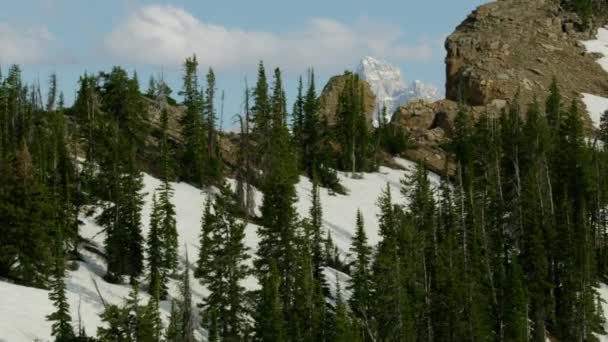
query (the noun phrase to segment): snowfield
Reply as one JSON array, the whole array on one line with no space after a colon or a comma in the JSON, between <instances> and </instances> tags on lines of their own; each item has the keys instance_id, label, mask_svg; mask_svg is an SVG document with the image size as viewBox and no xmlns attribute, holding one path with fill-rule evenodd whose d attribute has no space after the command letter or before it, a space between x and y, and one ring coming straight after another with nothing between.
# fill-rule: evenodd
<instances>
[{"instance_id":1,"label":"snowfield","mask_svg":"<svg viewBox=\"0 0 608 342\"><path fill-rule=\"evenodd\" d=\"M604 70L608 71L608 26L603 28L599 28L597 34L596 39L582 42L588 52L593 53L598 53L604 56L597 61Z\"/></svg>"},{"instance_id":2,"label":"snowfield","mask_svg":"<svg viewBox=\"0 0 608 342\"><path fill-rule=\"evenodd\" d=\"M394 202L402 204L404 200L400 190L400 181L407 171L381 167L379 172L362 174L360 178L352 179L348 173L339 173L340 180L348 191L348 195L332 195L325 189L320 189L324 226L330 231L336 245L344 257L348 251L351 239L355 231L355 216L357 208L362 211L370 243L375 244L379 241L377 215L379 211L376 205L377 199L388 183L391 189ZM80 322L90 336L95 334L101 322L99 315L104 309L99 293L106 303L121 304L130 292L130 286L110 284L104 281L105 261L98 253L103 251L104 230L94 222L99 210L94 210L93 217L80 216L82 223L80 229L82 237L89 241L88 248L80 247L84 262L78 262L78 269L69 273L66 279L67 293L72 314L73 325L77 328ZM48 298L48 291L16 285L0 280L0 342L30 342L35 340L50 341L51 325L46 318L54 309ZM182 266L187 252L192 264L197 261L201 217L206 200L216 189L201 190L184 183L173 183L174 194L172 201L176 208L176 216ZM145 238L147 234L153 193L162 181L144 173L145 203L142 210L142 231ZM301 217L308 216L312 183L302 176L296 187L298 199L296 205L297 211ZM326 269L325 273L334 293L339 279L343 297L348 298L349 294L345 289L349 276L331 269ZM253 255L258 243L257 225L247 224L245 244ZM200 303L207 292L196 279L192 278L193 302ZM161 314L166 324L170 311L170 300L161 302ZM396 159L397 164L410 171L416 163L402 159ZM170 279L169 288L170 296L178 296L178 282ZM258 285L255 278L249 277L244 284L248 289L255 289ZM148 302L149 296L142 290L139 295L143 303ZM437 185L440 177L432 173L429 178ZM260 205L263 194L256 192L256 204ZM230 180L230 184L234 187L234 181Z\"/></svg>"},{"instance_id":3,"label":"snowfield","mask_svg":"<svg viewBox=\"0 0 608 342\"><path fill-rule=\"evenodd\" d=\"M583 102L585 103L588 112L593 123L594 127L599 128L601 115L608 109L608 98L598 96L585 93L582 93L583 97Z\"/></svg>"},{"instance_id":4,"label":"snowfield","mask_svg":"<svg viewBox=\"0 0 608 342\"><path fill-rule=\"evenodd\" d=\"M376 204L378 198L388 183L391 189L394 203L405 203L400 190L400 181L408 171L415 167L415 163L402 159L394 159L404 170L381 167L378 172L362 174L360 178L351 178L349 173L339 173L340 180L348 191L348 195L332 195L325 189L319 189L323 210L323 220L325 228L330 230L335 243L345 257L355 229L355 214L357 209L361 210L364 216L366 230L371 244L379 242L377 215L379 211ZM66 283L74 328L81 324L89 335L95 335L98 326L102 324L99 315L104 309L99 293L105 302L113 304L123 303L130 291L130 286L110 284L104 281L105 261L99 254L103 249L104 232L95 222L94 216L100 213L98 209L91 218L81 214L81 236L89 241L88 248L80 248L84 261L78 263L78 269L69 272ZM50 341L51 324L45 319L54 309L48 298L48 291L16 285L0 280L0 342ZM187 252L192 263L197 259L201 215L208 196L218 190L210 189L202 191L185 183L172 183L174 194L172 201L176 207L176 216L182 266ZM145 202L142 212L142 230L147 235L152 195L162 181L145 174L144 183ZM301 217L307 216L310 206L311 181L302 176L296 187L298 197L296 208ZM350 278L346 274L327 268L324 273L334 295L339 283L344 299L351 295L345 288ZM245 242L253 256L258 243L257 225L247 224ZM190 278L194 303L200 303L207 294L206 290L196 279ZM602 305L604 312L608 313L608 286L602 284L598 290L604 301ZM166 325L170 310L170 300L160 304L161 315ZM175 279L168 284L170 296L178 296L178 283ZM249 277L244 284L248 289L255 289L258 285L255 278ZM439 186L440 177L432 173L428 175L434 186ZM142 303L146 303L150 297L142 290L140 296ZM256 205L261 203L262 193L256 192ZM197 329L197 339L202 340L201 329ZM597 336L602 341L608 342L608 336ZM234 186L235 182L229 179L229 184Z\"/></svg>"},{"instance_id":5,"label":"snowfield","mask_svg":"<svg viewBox=\"0 0 608 342\"><path fill-rule=\"evenodd\" d=\"M608 28L599 28L597 34L596 39L582 42L588 53L597 53L604 56L597 61L604 70L608 72ZM606 98L586 93L582 93L584 103L595 127L599 128L600 117L608 108L608 99Z\"/></svg>"}]
</instances>

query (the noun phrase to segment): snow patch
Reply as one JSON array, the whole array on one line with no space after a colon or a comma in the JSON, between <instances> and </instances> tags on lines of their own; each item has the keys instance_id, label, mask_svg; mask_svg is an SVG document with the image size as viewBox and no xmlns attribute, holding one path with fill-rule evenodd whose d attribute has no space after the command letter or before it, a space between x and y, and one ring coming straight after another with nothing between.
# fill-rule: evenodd
<instances>
[{"instance_id":1,"label":"snow patch","mask_svg":"<svg viewBox=\"0 0 608 342\"><path fill-rule=\"evenodd\" d=\"M608 72L608 27L603 28L599 28L597 34L596 39L587 41L582 41L582 44L586 47L587 52L594 53L598 53L604 56L597 61L604 70Z\"/></svg>"},{"instance_id":2,"label":"snow patch","mask_svg":"<svg viewBox=\"0 0 608 342\"><path fill-rule=\"evenodd\" d=\"M377 199L389 183L395 203L406 204L400 190L400 182L404 175L415 167L415 162L397 158L395 162L404 169L380 168L379 172L362 174L360 178L352 179L348 173L338 173L340 181L348 191L348 195L333 195L326 189L320 189L324 227L330 230L335 243L344 257L347 253L355 230L356 209L360 209L364 216L366 230L371 244L379 242ZM84 261L78 263L78 270L68 272L66 280L66 290L70 306L73 325L77 327L79 316L88 335L95 335L98 326L102 324L99 315L104 309L96 288L96 283L103 300L110 304L122 304L130 291L129 285L110 284L102 280L106 270L106 262L102 256L104 252L103 243L105 236L104 229L95 223L95 218L100 212L100 208L91 208L92 216L80 215L81 224L80 231L89 248L79 248ZM44 341L51 340L51 325L45 317L55 310L48 298L48 291L16 285L0 280L0 342L29 342L37 339ZM216 193L217 189L201 190L184 183L171 183L174 190L172 202L175 206L180 248L180 262L183 266L187 250L191 264L195 263L198 254L201 217L205 203L210 193ZM148 234L153 194L162 181L144 173L144 205L142 209L142 233L144 237ZM301 177L296 187L298 198L295 206L300 217L308 217L312 184L306 177ZM351 294L346 289L349 279L347 275L331 269L326 269L325 274L333 294L339 281L345 301ZM254 256L259 240L256 224L247 224L245 242L250 254ZM194 303L200 303L209 292L192 277L191 282ZM170 312L170 299L160 303L161 316L166 326ZM168 285L170 298L178 296L178 282L172 279ZM245 279L243 285L251 290L259 287L256 279L252 276ZM139 295L143 304L150 298L143 287ZM431 173L429 177L434 184L438 184L439 176ZM256 191L256 204L260 206L263 195ZM202 329L196 329L200 340ZM229 179L229 184L234 188L235 182Z\"/></svg>"},{"instance_id":3,"label":"snow patch","mask_svg":"<svg viewBox=\"0 0 608 342\"><path fill-rule=\"evenodd\" d=\"M600 119L603 113L608 110L608 98L606 98L599 96L586 93L582 93L583 101L586 106L588 112L593 123L594 127L599 128L600 124Z\"/></svg>"}]
</instances>

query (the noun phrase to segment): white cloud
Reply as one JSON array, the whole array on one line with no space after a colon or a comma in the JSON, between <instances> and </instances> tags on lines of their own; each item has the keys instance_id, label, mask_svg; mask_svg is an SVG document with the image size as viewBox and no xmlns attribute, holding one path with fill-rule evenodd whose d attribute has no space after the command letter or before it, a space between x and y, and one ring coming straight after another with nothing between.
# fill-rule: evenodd
<instances>
[{"instance_id":1,"label":"white cloud","mask_svg":"<svg viewBox=\"0 0 608 342\"><path fill-rule=\"evenodd\" d=\"M0 64L16 63L21 64L29 64L41 62L47 59L48 55L48 49L55 40L54 36L45 27L33 28L15 28L0 22Z\"/></svg>"},{"instance_id":2,"label":"white cloud","mask_svg":"<svg viewBox=\"0 0 608 342\"><path fill-rule=\"evenodd\" d=\"M104 45L111 55L120 59L135 62L153 64L177 65L183 62L184 58L195 53L202 64L226 70L233 70L253 66L261 59L272 65L278 65L283 68L301 70L309 66L313 66L318 69L340 68L356 59L365 55L371 55L396 61L403 60L423 60L431 57L433 48L431 43L409 45L402 43L402 32L396 27L379 24L368 20L361 20L356 25L350 26L332 19L322 18L311 19L303 29L281 33L241 30L203 22L184 10L173 6L154 5L141 8L130 15L105 37Z\"/></svg>"}]
</instances>

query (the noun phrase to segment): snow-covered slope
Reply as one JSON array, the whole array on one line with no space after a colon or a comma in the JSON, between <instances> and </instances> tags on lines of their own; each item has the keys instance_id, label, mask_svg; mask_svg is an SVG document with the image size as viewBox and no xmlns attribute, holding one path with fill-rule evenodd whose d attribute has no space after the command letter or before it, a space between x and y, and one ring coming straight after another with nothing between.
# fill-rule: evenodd
<instances>
[{"instance_id":1,"label":"snow-covered slope","mask_svg":"<svg viewBox=\"0 0 608 342\"><path fill-rule=\"evenodd\" d=\"M588 52L604 55L597 61L604 70L608 72L608 27L606 28L599 28L597 34L596 39L582 42ZM590 94L582 93L583 99L593 123L595 127L599 127L600 117L608 108L608 99L606 98Z\"/></svg>"},{"instance_id":2,"label":"snow-covered slope","mask_svg":"<svg viewBox=\"0 0 608 342\"><path fill-rule=\"evenodd\" d=\"M355 213L358 208L364 213L366 229L371 243L378 243L378 226L376 201L388 182L391 188L395 202L403 203L403 198L399 190L400 182L406 171L382 167L377 173L365 173L362 179L353 179L343 172L339 174L342 183L348 190L348 195L332 195L325 189L320 190L325 227L331 231L334 241L342 253L347 253L355 229ZM0 342L30 342L36 339L46 341L50 339L50 325L44 317L54 310L48 298L48 291L20 286L0 281ZM66 280L68 297L75 326L80 316L83 325L89 334L94 335L101 322L98 316L103 309L95 284L104 300L109 303L121 304L130 291L129 286L108 284L102 278L105 273L105 261L97 254L81 247L84 262L79 262L78 270L70 271ZM176 208L176 217L179 236L181 260L184 261L187 249L191 261L195 260L198 253L198 243L202 210L209 193L183 183L173 183L174 195L172 200ZM81 235L96 249L103 250L104 235L101 227L96 224L94 217L82 216ZM158 179L145 174L144 181L145 204L142 211L142 233L147 234L153 192L161 184ZM302 177L297 185L298 200L296 204L298 213L303 216L308 215L310 204L310 193L312 185L308 179ZM258 244L257 226L249 224L246 229L245 243L253 254ZM348 276L327 268L326 273L328 281L334 285L339 278L343 292ZM200 303L207 292L194 278L192 284L194 303ZM163 301L161 305L161 314L166 321L170 310L170 301ZM404 159L396 159L397 163L407 169L413 168L415 164ZM257 287L255 278L248 278L244 285L251 290ZM169 285L169 294L177 296L177 284L173 279ZM436 185L439 179L437 175L430 175L431 179ZM141 293L142 301L146 302L149 298L145 293ZM259 205L263 196L257 192L256 199ZM344 295L349 296L345 290Z\"/></svg>"},{"instance_id":3,"label":"snow-covered slope","mask_svg":"<svg viewBox=\"0 0 608 342\"><path fill-rule=\"evenodd\" d=\"M442 98L442 94L435 86L418 81L414 81L409 85L407 85L401 73L400 69L386 62L368 56L362 59L357 70L358 75L369 83L372 90L377 98L376 111L386 105L388 120L397 108L413 100L423 100L431 102Z\"/></svg>"}]
</instances>

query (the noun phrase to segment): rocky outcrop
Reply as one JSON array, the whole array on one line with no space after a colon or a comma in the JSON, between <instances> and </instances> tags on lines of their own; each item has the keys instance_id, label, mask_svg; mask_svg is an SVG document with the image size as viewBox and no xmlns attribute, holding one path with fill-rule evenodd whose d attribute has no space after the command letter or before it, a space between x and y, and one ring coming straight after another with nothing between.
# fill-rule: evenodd
<instances>
[{"instance_id":1,"label":"rocky outcrop","mask_svg":"<svg viewBox=\"0 0 608 342\"><path fill-rule=\"evenodd\" d=\"M432 171L442 174L447 172L450 176L454 174L455 168L448 155L441 145L452 132L454 119L459 109L458 103L450 100L442 100L431 103L420 101L413 102L401 108L394 114L392 122L406 129L410 133L412 147L404 153L404 157L416 161L421 161ZM484 106L474 106L467 108L467 112L476 117L484 113L498 115L507 105L506 101L495 100Z\"/></svg>"},{"instance_id":2,"label":"rocky outcrop","mask_svg":"<svg viewBox=\"0 0 608 342\"><path fill-rule=\"evenodd\" d=\"M319 98L320 114L325 116L328 120L329 123L333 123L335 119L335 115L337 111L338 103L340 94L343 90L346 82L346 75L339 75L331 78L330 79L324 88ZM364 109L369 123L371 123L376 115L375 111L376 97L372 91L369 82L359 79L359 83L363 89Z\"/></svg>"},{"instance_id":3,"label":"rocky outcrop","mask_svg":"<svg viewBox=\"0 0 608 342\"><path fill-rule=\"evenodd\" d=\"M484 105L496 99L512 99L519 90L522 103L530 103L535 96L544 96L554 76L557 80L563 95L567 98L578 98L580 93L585 92L604 96L608 95L608 76L596 62L596 57L587 53L580 41L591 38L595 30L579 31L575 28L582 26L581 21L576 14L563 10L555 0L503 0L481 6L471 13L446 40L446 98L455 101L461 100L469 105Z\"/></svg>"},{"instance_id":4,"label":"rocky outcrop","mask_svg":"<svg viewBox=\"0 0 608 342\"><path fill-rule=\"evenodd\" d=\"M500 0L479 7L468 16L446 40L446 100L431 103L415 102L399 108L392 121L409 130L414 147L405 153L405 157L418 161L423 161L431 170L442 172L448 164L448 174L453 170L449 157L441 147L441 143L450 135L454 118L458 110L459 102L468 107L467 111L476 116L483 112L498 114L518 93L520 103L525 105L532 102L536 96L543 100L554 77L558 80L564 102L575 99L580 101L582 92L608 97L608 75L596 61L599 57L588 53L581 41L591 39L595 34L595 29L581 30L582 22L577 15L560 7L558 0Z\"/></svg>"}]
</instances>

